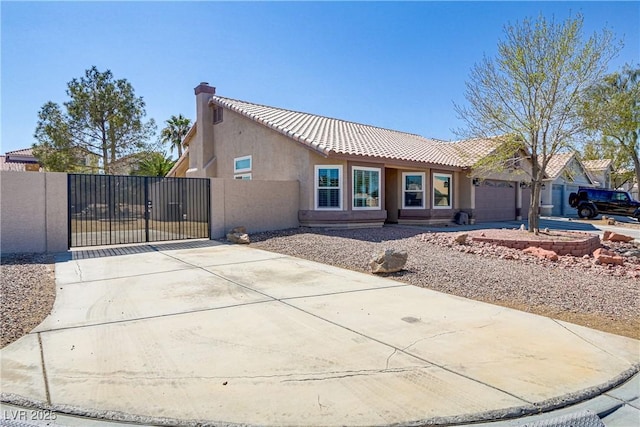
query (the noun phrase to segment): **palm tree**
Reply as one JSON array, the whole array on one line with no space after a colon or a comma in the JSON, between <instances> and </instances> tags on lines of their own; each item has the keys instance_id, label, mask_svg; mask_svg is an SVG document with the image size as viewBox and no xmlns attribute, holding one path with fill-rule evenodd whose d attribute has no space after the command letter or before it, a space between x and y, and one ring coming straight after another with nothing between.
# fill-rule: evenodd
<instances>
[{"instance_id":1,"label":"palm tree","mask_svg":"<svg viewBox=\"0 0 640 427\"><path fill-rule=\"evenodd\" d=\"M171 169L175 163L175 161L165 156L165 153L155 152L149 152L140 162L137 169L131 174L135 175L164 177Z\"/></svg>"},{"instance_id":2,"label":"palm tree","mask_svg":"<svg viewBox=\"0 0 640 427\"><path fill-rule=\"evenodd\" d=\"M174 147L177 147L178 153L178 157L182 157L182 141L190 129L191 124L191 120L180 114L178 116L172 115L170 119L165 121L167 126L161 130L161 143L169 143L172 153Z\"/></svg>"}]
</instances>

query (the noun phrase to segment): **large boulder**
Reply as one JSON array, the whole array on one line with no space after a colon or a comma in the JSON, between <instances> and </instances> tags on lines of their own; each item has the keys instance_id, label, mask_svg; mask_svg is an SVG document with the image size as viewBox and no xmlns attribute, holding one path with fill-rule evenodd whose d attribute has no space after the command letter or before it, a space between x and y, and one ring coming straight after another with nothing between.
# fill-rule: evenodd
<instances>
[{"instance_id":1,"label":"large boulder","mask_svg":"<svg viewBox=\"0 0 640 427\"><path fill-rule=\"evenodd\" d=\"M370 262L371 272L376 274L397 272L403 269L406 263L408 256L407 251L397 251L392 249L388 249L376 255Z\"/></svg>"},{"instance_id":2,"label":"large boulder","mask_svg":"<svg viewBox=\"0 0 640 427\"><path fill-rule=\"evenodd\" d=\"M238 227L234 227L226 236L227 240L232 243L239 244L250 244L250 238L246 232L246 228L242 226Z\"/></svg>"},{"instance_id":3,"label":"large boulder","mask_svg":"<svg viewBox=\"0 0 640 427\"><path fill-rule=\"evenodd\" d=\"M529 247L525 249L524 248L523 252L536 256L543 259L548 259L552 261L558 261L558 256L555 251L547 250L543 249L539 247Z\"/></svg>"}]
</instances>

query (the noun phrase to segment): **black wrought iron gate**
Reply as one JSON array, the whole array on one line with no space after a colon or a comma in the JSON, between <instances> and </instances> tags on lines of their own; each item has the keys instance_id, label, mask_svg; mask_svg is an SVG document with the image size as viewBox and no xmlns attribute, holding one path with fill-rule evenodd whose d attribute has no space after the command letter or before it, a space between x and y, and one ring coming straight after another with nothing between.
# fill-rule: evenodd
<instances>
[{"instance_id":1,"label":"black wrought iron gate","mask_svg":"<svg viewBox=\"0 0 640 427\"><path fill-rule=\"evenodd\" d=\"M209 179L191 178L173 178L107 175L68 174L68 225L69 247L107 245L201 238L210 238L210 183Z\"/></svg>"}]
</instances>

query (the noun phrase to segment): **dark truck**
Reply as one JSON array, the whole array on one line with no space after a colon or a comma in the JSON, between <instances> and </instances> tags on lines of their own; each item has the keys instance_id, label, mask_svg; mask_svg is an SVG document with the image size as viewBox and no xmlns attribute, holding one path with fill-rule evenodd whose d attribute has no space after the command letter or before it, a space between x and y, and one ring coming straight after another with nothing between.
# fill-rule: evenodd
<instances>
[{"instance_id":1,"label":"dark truck","mask_svg":"<svg viewBox=\"0 0 640 427\"><path fill-rule=\"evenodd\" d=\"M584 188L580 187L577 193L571 193L569 197L569 202L570 206L576 208L580 218L595 218L599 213L603 213L626 216L631 216L640 221L640 202L632 199L629 193L625 191L601 189L597 188Z\"/></svg>"}]
</instances>

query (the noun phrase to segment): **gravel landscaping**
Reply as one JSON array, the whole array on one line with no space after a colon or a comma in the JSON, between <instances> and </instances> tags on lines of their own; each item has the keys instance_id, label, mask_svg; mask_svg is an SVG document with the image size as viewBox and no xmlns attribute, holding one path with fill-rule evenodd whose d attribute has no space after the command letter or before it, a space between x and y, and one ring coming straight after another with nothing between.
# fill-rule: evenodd
<instances>
[{"instance_id":1,"label":"gravel landscaping","mask_svg":"<svg viewBox=\"0 0 640 427\"><path fill-rule=\"evenodd\" d=\"M3 256L0 262L0 349L31 331L50 313L55 299L54 256L46 255L23 254L25 255Z\"/></svg>"},{"instance_id":2,"label":"gravel landscaping","mask_svg":"<svg viewBox=\"0 0 640 427\"><path fill-rule=\"evenodd\" d=\"M451 294L539 314L601 330L640 339L640 259L637 248L628 243L603 242L604 246L620 254L625 254L625 266L598 265L592 258L561 256L558 261L542 260L518 250L482 243L469 243L461 245L454 242L457 232L431 233L417 228L393 226L375 229L325 230L303 228L251 235L252 247L294 256L358 271L369 272L369 262L373 255L385 249L406 250L409 255L405 270L386 276L393 279Z\"/></svg>"}]
</instances>

